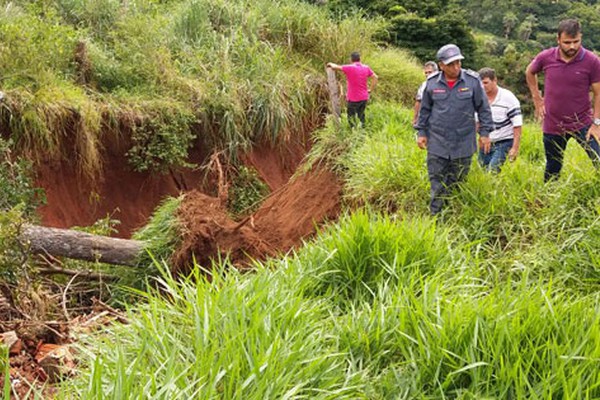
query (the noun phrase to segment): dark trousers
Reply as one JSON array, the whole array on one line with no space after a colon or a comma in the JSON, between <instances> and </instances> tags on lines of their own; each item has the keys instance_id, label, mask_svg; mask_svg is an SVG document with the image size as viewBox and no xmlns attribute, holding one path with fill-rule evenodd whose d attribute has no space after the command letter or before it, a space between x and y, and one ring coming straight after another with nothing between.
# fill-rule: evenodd
<instances>
[{"instance_id":1,"label":"dark trousers","mask_svg":"<svg viewBox=\"0 0 600 400\"><path fill-rule=\"evenodd\" d=\"M465 179L470 169L471 161L471 156L463 158L451 159L442 158L428 153L427 158L427 164L428 172L431 188L431 192L430 209L431 215L436 215L441 211L448 195L455 185Z\"/></svg>"},{"instance_id":2,"label":"dark trousers","mask_svg":"<svg viewBox=\"0 0 600 400\"><path fill-rule=\"evenodd\" d=\"M600 147L597 141L593 137L588 141L585 139L589 126L578 131L561 135L556 135L544 133L543 138L544 147L546 158L546 167L544 175L544 181L546 182L552 179L558 178L563 165L564 153L569 139L573 137L584 149L596 168L600 168Z\"/></svg>"},{"instance_id":3,"label":"dark trousers","mask_svg":"<svg viewBox=\"0 0 600 400\"><path fill-rule=\"evenodd\" d=\"M349 122L351 127L354 127L356 124L356 116L360 121L363 128L365 125L365 111L367 103L367 100L355 102L347 101L347 113Z\"/></svg>"}]
</instances>

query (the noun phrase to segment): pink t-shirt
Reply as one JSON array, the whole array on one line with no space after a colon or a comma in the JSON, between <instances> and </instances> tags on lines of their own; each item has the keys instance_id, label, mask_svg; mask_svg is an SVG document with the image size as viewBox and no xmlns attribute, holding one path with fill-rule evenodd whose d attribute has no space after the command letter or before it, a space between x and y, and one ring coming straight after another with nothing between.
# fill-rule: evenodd
<instances>
[{"instance_id":1,"label":"pink t-shirt","mask_svg":"<svg viewBox=\"0 0 600 400\"><path fill-rule=\"evenodd\" d=\"M374 74L370 67L359 62L355 62L355 63L342 66L342 70L346 76L347 80L347 93L346 95L347 101L354 102L364 101L369 99L368 84L367 86L368 78Z\"/></svg>"}]
</instances>

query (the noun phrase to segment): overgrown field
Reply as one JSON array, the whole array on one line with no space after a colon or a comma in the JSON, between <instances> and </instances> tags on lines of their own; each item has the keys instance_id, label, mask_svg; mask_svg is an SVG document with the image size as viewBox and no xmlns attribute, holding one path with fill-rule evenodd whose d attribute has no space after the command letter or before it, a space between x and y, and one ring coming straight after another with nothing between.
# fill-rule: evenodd
<instances>
[{"instance_id":1,"label":"overgrown field","mask_svg":"<svg viewBox=\"0 0 600 400\"><path fill-rule=\"evenodd\" d=\"M82 374L64 383L58 398L267 399L444 399L512 399L535 398L594 399L600 397L600 305L597 287L600 282L600 179L582 150L571 143L561 180L544 185L540 128L532 124L525 126L520 157L496 175L485 173L475 163L468 180L437 220L427 215L428 187L424 153L417 148L410 124L410 112L393 104L378 103L367 109L370 125L366 131L336 130L330 125L318 133L319 141L313 150L312 159L327 163L345 177L348 212L338 223L323 230L317 238L287 257L256 265L256 272L243 274L227 270L226 263L215 265L211 282L200 271L181 283L164 273L158 289L144 295L145 301L130 310L131 325L108 327L102 335L90 337L82 346Z\"/></svg>"},{"instance_id":2,"label":"overgrown field","mask_svg":"<svg viewBox=\"0 0 600 400\"><path fill-rule=\"evenodd\" d=\"M80 171L92 178L102 166L104 144L108 141L125 141L129 146L128 157L133 168L140 171L167 171L169 167L186 166L189 147L202 146L225 152L231 157L260 140L273 142L314 129L321 121L328 104L325 91L325 62L344 62L352 51L361 50L365 58L383 78L379 96L410 102L421 77L419 66L407 53L396 50L379 50L372 37L386 27L383 21L352 17L333 22L325 10L298 0L168 0L98 0L0 1L0 89L7 93L0 109L0 123L3 133L12 137L16 148L38 159L76 154Z\"/></svg>"}]
</instances>

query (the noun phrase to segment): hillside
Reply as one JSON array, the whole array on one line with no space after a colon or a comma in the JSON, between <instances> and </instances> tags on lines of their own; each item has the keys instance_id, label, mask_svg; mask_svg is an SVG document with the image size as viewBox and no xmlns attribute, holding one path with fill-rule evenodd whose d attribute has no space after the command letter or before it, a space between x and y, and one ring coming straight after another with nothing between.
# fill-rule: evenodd
<instances>
[{"instance_id":1,"label":"hillside","mask_svg":"<svg viewBox=\"0 0 600 400\"><path fill-rule=\"evenodd\" d=\"M409 103L421 78L420 68L410 56L399 50L379 48L372 38L384 25L357 16L334 22L324 10L298 1L106 1L6 2L0 10L0 65L3 72L0 89L6 94L0 105L0 123L2 159L0 212L0 314L0 331L15 332L21 349L5 364L28 381L49 379L40 367L43 349L70 341L66 332L76 327L71 317L96 310L105 301L122 306L123 301L138 301L123 285L145 288L146 278L160 274L152 256L171 262L173 271L187 271L199 261L207 268L215 258L231 256L236 268L249 267L252 258L272 257L298 246L315 232L316 224L335 219L340 211L340 183L332 172L316 167L304 174L296 171L313 142L312 132L325 123L329 103L324 65L327 61L344 62L351 51L358 49L383 79L375 96ZM30 257L26 252L27 244L17 241L20 228L29 223L123 237L134 236L150 243L152 254L139 261L139 268L128 271L102 264L60 260L50 256Z\"/></svg>"},{"instance_id":2,"label":"hillside","mask_svg":"<svg viewBox=\"0 0 600 400\"><path fill-rule=\"evenodd\" d=\"M297 1L176 1L160 2L145 0L123 2L107 0L103 1L9 2L0 12L0 63L3 73L1 88L7 95L0 113L3 138L11 140L15 152L34 160L37 184L46 191L47 204L41 208L42 222L55 227L85 226L107 216L120 221L119 236L129 236L133 230L142 226L163 197L196 188L216 196L215 172L205 168L214 154L220 154L233 181L238 160L250 157L255 145L267 154L278 151L287 161L269 174L282 176L279 186L291 175L310 142L308 134L323 122L328 103L325 91L324 63L331 60L343 62L351 51L359 48L375 68L391 61L408 64L403 75L383 80L380 96L408 101L420 78L418 67L404 53L378 50L371 39L382 25L357 17L337 22L331 21L324 10ZM295 154L293 162L285 155Z\"/></svg>"}]
</instances>

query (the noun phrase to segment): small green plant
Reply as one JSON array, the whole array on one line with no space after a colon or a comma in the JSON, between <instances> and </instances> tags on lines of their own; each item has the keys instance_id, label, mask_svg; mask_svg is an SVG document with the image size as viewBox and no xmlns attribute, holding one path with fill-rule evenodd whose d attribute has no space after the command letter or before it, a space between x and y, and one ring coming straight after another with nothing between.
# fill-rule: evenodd
<instances>
[{"instance_id":1,"label":"small green plant","mask_svg":"<svg viewBox=\"0 0 600 400\"><path fill-rule=\"evenodd\" d=\"M23 205L21 204L9 210L0 210L0 279L4 279L11 282L16 282L21 275L25 272L27 257L24 245L19 239L22 226L26 221L23 210Z\"/></svg>"},{"instance_id":2,"label":"small green plant","mask_svg":"<svg viewBox=\"0 0 600 400\"><path fill-rule=\"evenodd\" d=\"M20 275L25 272L27 257L24 246L19 240L21 226L35 217L35 209L45 201L43 190L34 186L30 162L22 157L15 156L11 150L11 142L0 139L0 277L12 281L16 281Z\"/></svg>"},{"instance_id":3,"label":"small green plant","mask_svg":"<svg viewBox=\"0 0 600 400\"><path fill-rule=\"evenodd\" d=\"M5 211L10 210L17 205L21 205L21 210L27 216L31 216L37 207L45 202L45 198L43 190L34 186L32 175L32 167L31 162L22 157L14 155L11 149L12 145L11 141L6 141L0 138L0 209Z\"/></svg>"},{"instance_id":4,"label":"small green plant","mask_svg":"<svg viewBox=\"0 0 600 400\"><path fill-rule=\"evenodd\" d=\"M269 188L260 178L257 172L253 168L241 165L237 170L231 186L229 190L229 197L228 210L234 217L238 217L246 215L256 210L260 203L269 193Z\"/></svg>"},{"instance_id":5,"label":"small green plant","mask_svg":"<svg viewBox=\"0 0 600 400\"><path fill-rule=\"evenodd\" d=\"M11 399L11 388L10 371L9 350L4 344L0 344L0 372L1 370L0 378L2 385L2 389L3 399Z\"/></svg>"},{"instance_id":6,"label":"small green plant","mask_svg":"<svg viewBox=\"0 0 600 400\"><path fill-rule=\"evenodd\" d=\"M127 153L130 162L136 171L155 171L164 173L171 167L193 166L187 162L188 151L195 136L191 130L192 117L184 114L173 116L167 116L145 120L138 125L134 126L131 139L133 144Z\"/></svg>"}]
</instances>

